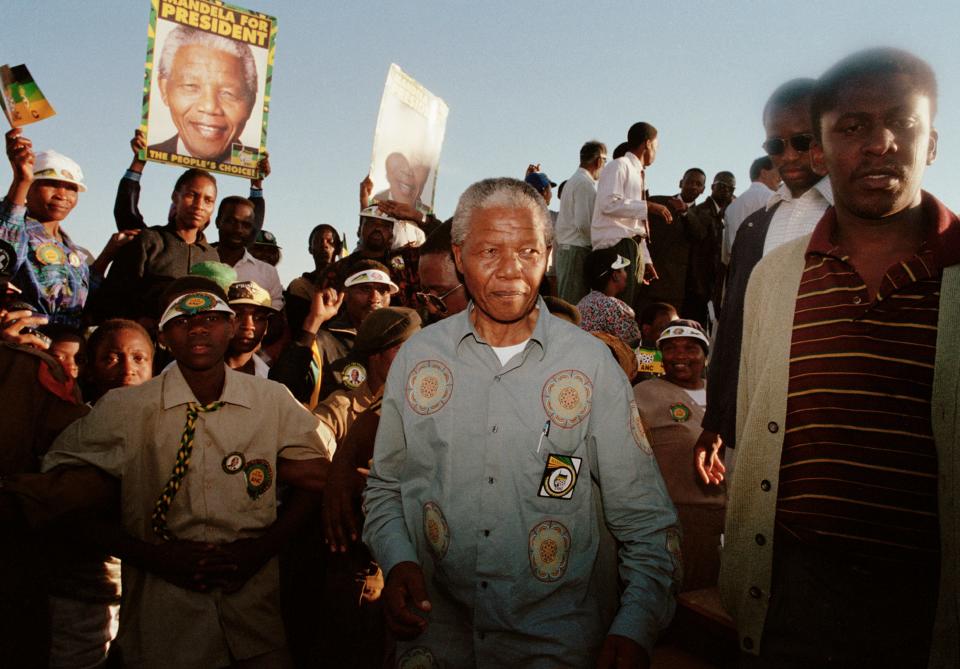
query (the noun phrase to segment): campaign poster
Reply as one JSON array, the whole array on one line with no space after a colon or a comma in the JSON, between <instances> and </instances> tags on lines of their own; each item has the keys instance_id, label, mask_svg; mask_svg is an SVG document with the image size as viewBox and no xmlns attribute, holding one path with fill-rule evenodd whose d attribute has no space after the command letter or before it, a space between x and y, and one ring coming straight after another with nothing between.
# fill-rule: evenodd
<instances>
[{"instance_id":1,"label":"campaign poster","mask_svg":"<svg viewBox=\"0 0 960 669\"><path fill-rule=\"evenodd\" d=\"M2 89L0 100L4 113L12 127L19 127L51 117L56 113L36 84L27 67L23 64L11 67L6 65L0 66L0 85Z\"/></svg>"},{"instance_id":2,"label":"campaign poster","mask_svg":"<svg viewBox=\"0 0 960 669\"><path fill-rule=\"evenodd\" d=\"M447 104L395 64L391 64L383 93L374 138L370 174L373 185L373 201L392 200L415 206L420 212L432 213L439 160L449 108Z\"/></svg>"},{"instance_id":3,"label":"campaign poster","mask_svg":"<svg viewBox=\"0 0 960 669\"><path fill-rule=\"evenodd\" d=\"M276 18L251 10L215 1L199 0L151 0L151 7L144 84L141 129L145 134L148 147L139 155L143 159L189 168L194 167L248 179L259 177L258 163L266 148L267 125L277 29Z\"/></svg>"}]
</instances>

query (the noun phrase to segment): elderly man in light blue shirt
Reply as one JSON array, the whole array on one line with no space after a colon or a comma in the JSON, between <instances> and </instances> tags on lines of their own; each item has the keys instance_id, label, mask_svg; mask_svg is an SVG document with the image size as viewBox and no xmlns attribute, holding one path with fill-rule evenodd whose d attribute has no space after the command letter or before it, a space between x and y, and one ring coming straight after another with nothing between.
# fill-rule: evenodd
<instances>
[{"instance_id":1,"label":"elderly man in light blue shirt","mask_svg":"<svg viewBox=\"0 0 960 669\"><path fill-rule=\"evenodd\" d=\"M552 241L544 203L529 186L512 179L490 179L473 184L461 197L453 222L454 258L473 299L468 309L417 334L400 349L387 380L372 467L364 500L367 516L363 536L388 577L383 597L388 624L399 639L397 666L646 667L657 635L673 613L672 589L680 570L677 520L639 418L628 380L599 340L551 315L537 293Z\"/></svg>"}]
</instances>

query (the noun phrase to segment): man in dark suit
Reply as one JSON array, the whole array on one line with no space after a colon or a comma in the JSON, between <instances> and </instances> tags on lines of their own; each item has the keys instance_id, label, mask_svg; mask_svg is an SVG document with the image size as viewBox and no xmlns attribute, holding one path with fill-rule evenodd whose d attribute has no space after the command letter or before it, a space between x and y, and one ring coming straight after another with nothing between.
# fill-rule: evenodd
<instances>
[{"instance_id":1,"label":"man in dark suit","mask_svg":"<svg viewBox=\"0 0 960 669\"><path fill-rule=\"evenodd\" d=\"M696 206L688 216L688 228L695 241L691 244L685 295L681 316L708 325L710 321L708 302L713 302L715 312L719 314L720 300L725 269L721 261L721 254L723 235L723 215L727 205L732 201L736 183L734 175L729 171L717 172L711 187L711 194L706 201Z\"/></svg>"}]
</instances>

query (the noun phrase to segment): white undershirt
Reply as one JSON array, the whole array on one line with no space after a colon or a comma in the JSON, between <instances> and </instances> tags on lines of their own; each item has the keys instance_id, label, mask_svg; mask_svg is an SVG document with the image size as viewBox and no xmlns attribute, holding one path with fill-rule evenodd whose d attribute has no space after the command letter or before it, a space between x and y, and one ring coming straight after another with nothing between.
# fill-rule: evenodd
<instances>
[{"instance_id":1,"label":"white undershirt","mask_svg":"<svg viewBox=\"0 0 960 669\"><path fill-rule=\"evenodd\" d=\"M498 357L503 367L509 360L517 354L523 351L529 339L528 339L518 344L502 347L491 347Z\"/></svg>"},{"instance_id":2,"label":"white undershirt","mask_svg":"<svg viewBox=\"0 0 960 669\"><path fill-rule=\"evenodd\" d=\"M704 388L693 390L695 389L683 389L693 400L697 405L702 406L706 406L707 402L706 388Z\"/></svg>"}]
</instances>

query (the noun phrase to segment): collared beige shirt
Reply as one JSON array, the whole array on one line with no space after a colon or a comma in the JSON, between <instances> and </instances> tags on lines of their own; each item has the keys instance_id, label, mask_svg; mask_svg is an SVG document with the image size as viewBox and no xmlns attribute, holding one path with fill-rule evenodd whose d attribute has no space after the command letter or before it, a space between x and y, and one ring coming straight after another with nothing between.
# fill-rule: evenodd
<instances>
[{"instance_id":1,"label":"collared beige shirt","mask_svg":"<svg viewBox=\"0 0 960 669\"><path fill-rule=\"evenodd\" d=\"M200 414L196 423L195 440L187 474L167 513L168 527L178 539L218 543L260 536L277 518L277 459L329 458L332 438L281 384L227 369L221 400L225 404L216 411ZM188 591L124 562L123 566L123 612L118 640L127 667L222 667L237 659L253 657L281 647L286 644L280 615L277 558L273 558L236 593ZM150 526L154 504L171 474L186 420L187 403L197 401L177 365L140 386L115 390L103 397L86 417L72 424L61 434L42 463L45 472L59 465L93 465L121 480L122 528L134 538L157 545L161 541Z\"/></svg>"},{"instance_id":2,"label":"collared beige shirt","mask_svg":"<svg viewBox=\"0 0 960 669\"><path fill-rule=\"evenodd\" d=\"M335 391L317 405L313 412L323 424L330 428L335 439L337 445L341 444L347 433L359 414L371 407L375 402L382 398L382 389L376 393L371 392L369 385L365 380L360 386L352 390L339 389Z\"/></svg>"}]
</instances>

